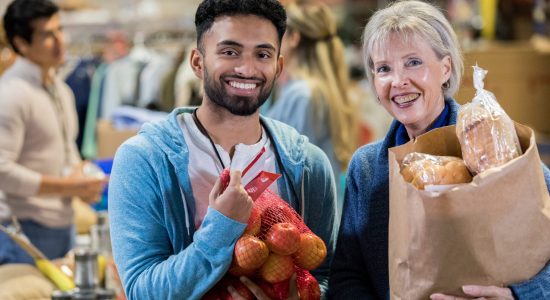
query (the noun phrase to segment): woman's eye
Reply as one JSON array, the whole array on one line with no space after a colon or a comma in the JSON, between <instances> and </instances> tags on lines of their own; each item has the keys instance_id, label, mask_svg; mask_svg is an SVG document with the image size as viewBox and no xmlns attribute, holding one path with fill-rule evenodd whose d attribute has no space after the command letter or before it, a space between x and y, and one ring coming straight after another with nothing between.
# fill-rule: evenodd
<instances>
[{"instance_id":1,"label":"woman's eye","mask_svg":"<svg viewBox=\"0 0 550 300\"><path fill-rule=\"evenodd\" d=\"M382 65L384 66L380 66L376 68L376 73L382 73L389 72L390 70L390 68L386 65Z\"/></svg>"},{"instance_id":2,"label":"woman's eye","mask_svg":"<svg viewBox=\"0 0 550 300\"><path fill-rule=\"evenodd\" d=\"M422 61L419 59L412 59L408 61L407 65L410 66L417 66L422 64Z\"/></svg>"}]
</instances>

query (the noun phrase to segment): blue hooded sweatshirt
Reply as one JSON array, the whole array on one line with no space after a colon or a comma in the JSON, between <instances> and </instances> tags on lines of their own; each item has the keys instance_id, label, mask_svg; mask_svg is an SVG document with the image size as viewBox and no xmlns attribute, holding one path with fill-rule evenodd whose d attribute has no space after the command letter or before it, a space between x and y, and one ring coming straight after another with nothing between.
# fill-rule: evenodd
<instances>
[{"instance_id":1,"label":"blue hooded sweatshirt","mask_svg":"<svg viewBox=\"0 0 550 300\"><path fill-rule=\"evenodd\" d=\"M128 299L199 299L221 279L230 266L235 243L247 225L228 218L210 206L198 232L194 227L195 202L188 173L189 151L177 119L178 114L192 112L192 108L178 108L172 112L166 120L144 125L137 136L130 139L119 148L116 154L110 179L109 194L109 215L113 255ZM325 154L294 129L282 123L261 116L261 122L271 138L278 159L277 172L283 175L278 181L279 194L300 214L309 228L324 240L327 246L328 254L324 264L312 273L320 283L322 291L327 290L329 266L334 250L338 226L336 215L336 196L334 179L329 161Z\"/></svg>"}]
</instances>

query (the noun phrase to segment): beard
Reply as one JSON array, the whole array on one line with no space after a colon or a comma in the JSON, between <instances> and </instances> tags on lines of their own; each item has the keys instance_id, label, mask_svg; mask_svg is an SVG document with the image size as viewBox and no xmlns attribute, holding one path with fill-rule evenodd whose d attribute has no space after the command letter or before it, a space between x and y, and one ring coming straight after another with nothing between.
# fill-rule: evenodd
<instances>
[{"instance_id":1,"label":"beard","mask_svg":"<svg viewBox=\"0 0 550 300\"><path fill-rule=\"evenodd\" d=\"M204 89L207 96L210 100L218 106L224 108L232 114L240 116L249 116L253 114L266 102L270 95L275 79L272 80L270 84L266 84L266 80L260 80L264 83L260 90L258 97L236 96L230 96L227 91L224 84L224 78L230 76L221 76L218 84L210 75L205 67L204 74ZM251 79L236 75L231 75L230 78Z\"/></svg>"}]
</instances>

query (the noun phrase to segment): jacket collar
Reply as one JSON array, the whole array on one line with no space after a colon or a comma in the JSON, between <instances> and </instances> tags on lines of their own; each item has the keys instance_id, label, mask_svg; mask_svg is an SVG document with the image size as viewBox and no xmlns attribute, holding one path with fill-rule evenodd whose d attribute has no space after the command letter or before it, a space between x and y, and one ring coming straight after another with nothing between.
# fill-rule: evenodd
<instances>
[{"instance_id":1,"label":"jacket collar","mask_svg":"<svg viewBox=\"0 0 550 300\"><path fill-rule=\"evenodd\" d=\"M12 67L6 72L7 74L12 73L17 76L22 78L34 85L38 86L42 85L43 78L43 74L42 70L39 65L38 65L26 58L18 55Z\"/></svg>"},{"instance_id":2,"label":"jacket collar","mask_svg":"<svg viewBox=\"0 0 550 300\"><path fill-rule=\"evenodd\" d=\"M280 122L260 116L260 120L269 136L280 161L277 166L277 170L284 175L286 182L279 180L278 185L281 195L287 195L285 198L289 201L298 201L299 195L296 193L301 190L302 176L305 160L305 143L307 143L307 138L299 134L289 126ZM181 107L173 110L169 115L167 121L154 122L145 124L140 131L166 154L172 165L176 166L178 181L184 184L184 192L187 188L185 183L189 182L187 167L189 162L188 159L188 147L180 128L178 120L178 115L182 113L192 113L195 107Z\"/></svg>"},{"instance_id":3,"label":"jacket collar","mask_svg":"<svg viewBox=\"0 0 550 300\"><path fill-rule=\"evenodd\" d=\"M394 119L390 126L388 132L383 141L382 149L386 149L396 146L396 143L395 143L397 131L401 123ZM460 106L453 98L446 98L445 101L449 108L449 112L448 123L442 125L445 126L452 125L456 124L456 120ZM380 154L387 158L387 151L383 150L383 153Z\"/></svg>"}]
</instances>

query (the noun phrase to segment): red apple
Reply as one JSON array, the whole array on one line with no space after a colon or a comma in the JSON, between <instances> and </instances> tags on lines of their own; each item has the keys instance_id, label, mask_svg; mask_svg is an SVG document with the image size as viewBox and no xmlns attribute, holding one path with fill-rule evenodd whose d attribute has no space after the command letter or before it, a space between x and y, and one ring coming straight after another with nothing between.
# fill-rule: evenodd
<instances>
[{"instance_id":1,"label":"red apple","mask_svg":"<svg viewBox=\"0 0 550 300\"><path fill-rule=\"evenodd\" d=\"M293 256L295 264L300 267L308 270L312 270L316 268L323 262L326 257L327 253L327 249L324 242L319 237L312 233L302 233L300 236L300 240L298 249Z\"/></svg>"},{"instance_id":2,"label":"red apple","mask_svg":"<svg viewBox=\"0 0 550 300\"><path fill-rule=\"evenodd\" d=\"M270 228L265 237L265 241L271 251L281 255L289 255L294 253L298 249L300 240L300 234L297 227L290 223L277 223Z\"/></svg>"},{"instance_id":3,"label":"red apple","mask_svg":"<svg viewBox=\"0 0 550 300\"><path fill-rule=\"evenodd\" d=\"M256 283L266 295L269 299L276 300L278 299L278 297L273 288L273 285L266 281L262 280L258 282L256 282Z\"/></svg>"},{"instance_id":4,"label":"red apple","mask_svg":"<svg viewBox=\"0 0 550 300\"><path fill-rule=\"evenodd\" d=\"M283 300L288 299L289 281L285 280L277 283L270 283L261 279L256 281L256 283L268 297L269 299L276 300Z\"/></svg>"},{"instance_id":5,"label":"red apple","mask_svg":"<svg viewBox=\"0 0 550 300\"><path fill-rule=\"evenodd\" d=\"M251 211L250 218L249 216L248 224L243 234L247 234L251 235L256 236L260 233L261 225L261 214L260 210L256 207L254 206Z\"/></svg>"},{"instance_id":6,"label":"red apple","mask_svg":"<svg viewBox=\"0 0 550 300\"><path fill-rule=\"evenodd\" d=\"M289 285L290 281L288 280L282 280L284 281L274 283L272 284L274 293L275 293L276 297L275 296L276 299L285 300L289 298Z\"/></svg>"},{"instance_id":7,"label":"red apple","mask_svg":"<svg viewBox=\"0 0 550 300\"><path fill-rule=\"evenodd\" d=\"M257 238L253 236L249 235L243 235L237 242L235 246L234 253L234 259L237 265L242 268L248 270L254 270L260 267L265 262L269 255L269 250L267 246L264 242Z\"/></svg>"},{"instance_id":8,"label":"red apple","mask_svg":"<svg viewBox=\"0 0 550 300\"><path fill-rule=\"evenodd\" d=\"M220 194L224 192L228 185L230 180L230 170L229 168L225 168L220 175Z\"/></svg>"},{"instance_id":9,"label":"red apple","mask_svg":"<svg viewBox=\"0 0 550 300\"><path fill-rule=\"evenodd\" d=\"M299 224L300 221L297 217L295 212L289 207L282 204L276 204L266 208L262 211L261 222L261 236L266 235L272 225L279 223L284 223L286 222L294 224Z\"/></svg>"},{"instance_id":10,"label":"red apple","mask_svg":"<svg viewBox=\"0 0 550 300\"><path fill-rule=\"evenodd\" d=\"M228 300L233 298L229 293L227 289L230 285L231 286L238 292L240 296L246 300L253 300L255 296L254 295L248 288L248 287L241 282L238 278L228 275L226 275L222 280L222 285L221 289L228 294L226 294Z\"/></svg>"},{"instance_id":11,"label":"red apple","mask_svg":"<svg viewBox=\"0 0 550 300\"><path fill-rule=\"evenodd\" d=\"M260 267L260 274L261 278L271 283L281 282L290 278L294 271L294 264L291 256L285 255L280 255L275 253L271 253L264 264Z\"/></svg>"},{"instance_id":12,"label":"red apple","mask_svg":"<svg viewBox=\"0 0 550 300\"><path fill-rule=\"evenodd\" d=\"M301 300L319 300L321 297L321 293L319 284L315 278L308 271L302 270L301 272L297 272L297 286L299 295Z\"/></svg>"},{"instance_id":13,"label":"red apple","mask_svg":"<svg viewBox=\"0 0 550 300\"><path fill-rule=\"evenodd\" d=\"M235 256L234 255L232 263L228 271L229 273L230 274L238 277L239 276L253 276L256 271L257 270L253 269L248 270L243 268L239 266L236 262Z\"/></svg>"}]
</instances>

